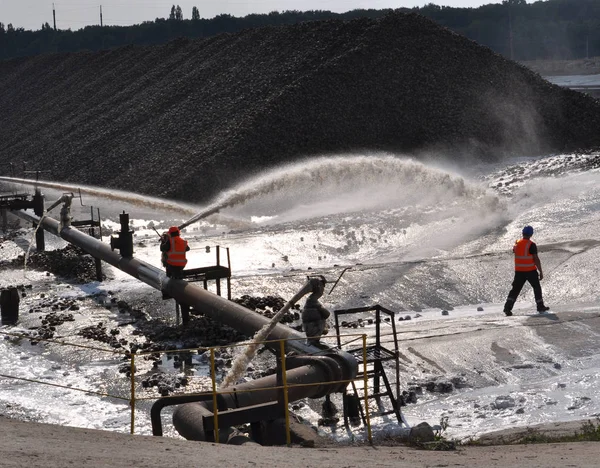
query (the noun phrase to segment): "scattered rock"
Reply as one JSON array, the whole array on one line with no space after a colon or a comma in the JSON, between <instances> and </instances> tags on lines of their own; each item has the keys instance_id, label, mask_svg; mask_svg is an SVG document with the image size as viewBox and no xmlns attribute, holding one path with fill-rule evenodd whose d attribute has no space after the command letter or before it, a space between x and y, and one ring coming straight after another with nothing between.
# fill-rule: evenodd
<instances>
[{"instance_id":1,"label":"scattered rock","mask_svg":"<svg viewBox=\"0 0 600 468\"><path fill-rule=\"evenodd\" d=\"M515 405L515 399L509 396L499 396L492 405L494 409L501 410L514 407Z\"/></svg>"}]
</instances>

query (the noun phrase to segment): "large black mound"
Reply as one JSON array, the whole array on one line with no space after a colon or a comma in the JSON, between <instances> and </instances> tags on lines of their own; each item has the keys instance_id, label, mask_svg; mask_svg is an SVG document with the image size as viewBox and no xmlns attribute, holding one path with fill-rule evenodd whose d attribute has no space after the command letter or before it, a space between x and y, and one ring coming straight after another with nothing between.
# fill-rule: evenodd
<instances>
[{"instance_id":1,"label":"large black mound","mask_svg":"<svg viewBox=\"0 0 600 468\"><path fill-rule=\"evenodd\" d=\"M225 34L206 40L177 40L162 46L121 48L109 51L50 55L0 62L0 163L27 161L29 169L50 169L52 179L126 189L143 193L192 201L204 201L240 179L280 163L318 154L375 150L420 154L430 150L453 157L492 158L512 151L524 154L594 148L600 145L600 103L590 97L552 85L538 75L418 15L394 13L378 20L328 21L248 30L232 35Z\"/></svg>"}]
</instances>

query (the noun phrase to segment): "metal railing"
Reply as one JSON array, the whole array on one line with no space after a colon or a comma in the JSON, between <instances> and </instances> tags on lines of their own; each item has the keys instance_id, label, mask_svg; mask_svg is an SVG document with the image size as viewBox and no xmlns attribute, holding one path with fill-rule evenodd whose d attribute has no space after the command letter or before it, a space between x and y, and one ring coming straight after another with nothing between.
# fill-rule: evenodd
<instances>
[{"instance_id":1,"label":"metal railing","mask_svg":"<svg viewBox=\"0 0 600 468\"><path fill-rule=\"evenodd\" d=\"M226 388L222 390L218 389L217 369L215 351L224 348L228 349L247 346L248 342L212 347L204 347L158 351L130 352L72 343L58 340L44 339L26 334L13 333L1 331L0 335L15 339L26 339L35 342L43 343L102 353L108 353L123 360L129 359L129 395L119 395L111 393L81 388L49 382L47 380L21 377L14 375L0 374L0 378L11 379L60 388L123 401L128 401L130 408L130 434L135 434L136 404L145 401L157 401L161 399L177 399L183 397L197 397L195 401L212 399L214 420L214 440L219 443L219 413L218 396L226 394L235 394L237 390ZM144 393L139 388L141 384L136 373L136 362L145 356L161 354L167 355L171 353L195 353L199 354L209 352L210 384L210 389L206 391L187 393L178 392L177 394L159 397L153 396L139 396ZM277 390L281 392L283 399L281 403L284 412L286 432L286 445L291 445L290 419L289 408L289 391L294 388L310 386L340 384L362 381L364 388L364 403L366 411L367 440L372 444L372 433L370 421L368 399L368 378L365 366L364 373L351 380L345 380L289 384L286 377L287 371L285 350L287 341L301 338L292 338L260 342L260 344L279 343L279 362L281 374L281 385L243 390L243 393ZM360 335L343 335L343 338L353 341L362 339L363 357L366 361L367 347L367 334ZM340 338L327 335L327 338Z\"/></svg>"}]
</instances>

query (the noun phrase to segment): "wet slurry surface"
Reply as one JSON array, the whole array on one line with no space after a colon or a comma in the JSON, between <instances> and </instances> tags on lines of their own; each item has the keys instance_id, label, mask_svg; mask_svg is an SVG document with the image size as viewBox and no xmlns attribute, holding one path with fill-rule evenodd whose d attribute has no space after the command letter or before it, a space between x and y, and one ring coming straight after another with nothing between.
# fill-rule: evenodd
<instances>
[{"instance_id":1,"label":"wet slurry surface","mask_svg":"<svg viewBox=\"0 0 600 468\"><path fill-rule=\"evenodd\" d=\"M233 297L247 307L270 317L305 284L307 276L321 274L332 282L339 281L331 295L329 284L321 301L330 311L379 304L395 313L399 358L398 387L405 401L404 414L409 424L448 422L447 435L461 439L474 438L491 431L554 421L575 421L600 415L598 388L600 357L597 352L600 310L596 288L600 197L595 156L567 154L538 158L521 158L490 166L471 167L469 171L437 167L390 155L372 158L318 159L246 181L215 202L223 205L217 213L191 224L182 234L190 242L189 268L215 263L215 245L230 249ZM26 419L86 427L128 431L130 414L127 401L130 384L129 353L149 353L136 359L135 377L141 398L210 389L207 352L182 350L223 344L217 355L218 378L222 379L239 350L231 345L247 338L194 312L190 327L177 326L173 300L163 300L159 292L105 264L103 282L83 281L60 270L36 270L48 264L31 260L24 271L20 258L32 237L30 228L15 228L1 240L2 286L21 285L20 324L2 327L1 332L24 334L29 338L7 337L0 342L3 374L61 385L53 388L22 380L0 378L0 402L4 413ZM530 286L526 285L510 318L501 312L512 278L512 245L524 224L533 224L545 275L542 285L550 313L537 314ZM160 268L158 241L152 227L183 223L187 215L144 210L143 218L136 215L137 207L89 197L86 202L112 214L103 219L107 232L119 230L117 214L124 209L130 212L134 234L134 256ZM341 426L323 425L320 400L292 402L295 415L341 443L364 437L362 424L348 431ZM372 314L344 315L340 332L349 341L364 332L372 341L375 330ZM242 379L256 379L273 371L274 361L269 352L259 352ZM142 400L136 413L136 432L150 434L149 409L152 400ZM67 260L73 255L63 242L47 236L48 258ZM390 434L398 427L393 418L373 418L375 433ZM76 350L41 341L44 337L97 348ZM394 350L391 322L383 323L382 345ZM332 319L323 342L335 347L335 327ZM392 360L385 366L395 391L396 367ZM298 310L293 308L285 323L298 328ZM73 387L108 393L110 397L76 392ZM367 193L356 181L377 180ZM178 437L170 425L165 423L166 434ZM47 188L49 201L59 197ZM336 396L332 399L341 411L341 400Z\"/></svg>"}]
</instances>

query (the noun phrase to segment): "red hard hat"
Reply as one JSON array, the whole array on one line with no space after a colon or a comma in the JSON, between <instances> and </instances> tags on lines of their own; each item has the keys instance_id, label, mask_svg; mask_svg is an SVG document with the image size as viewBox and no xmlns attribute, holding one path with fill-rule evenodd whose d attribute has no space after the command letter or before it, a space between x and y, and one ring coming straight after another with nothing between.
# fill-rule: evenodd
<instances>
[{"instance_id":1,"label":"red hard hat","mask_svg":"<svg viewBox=\"0 0 600 468\"><path fill-rule=\"evenodd\" d=\"M171 226L168 231L170 234L175 233L179 233L179 228L176 226Z\"/></svg>"}]
</instances>

